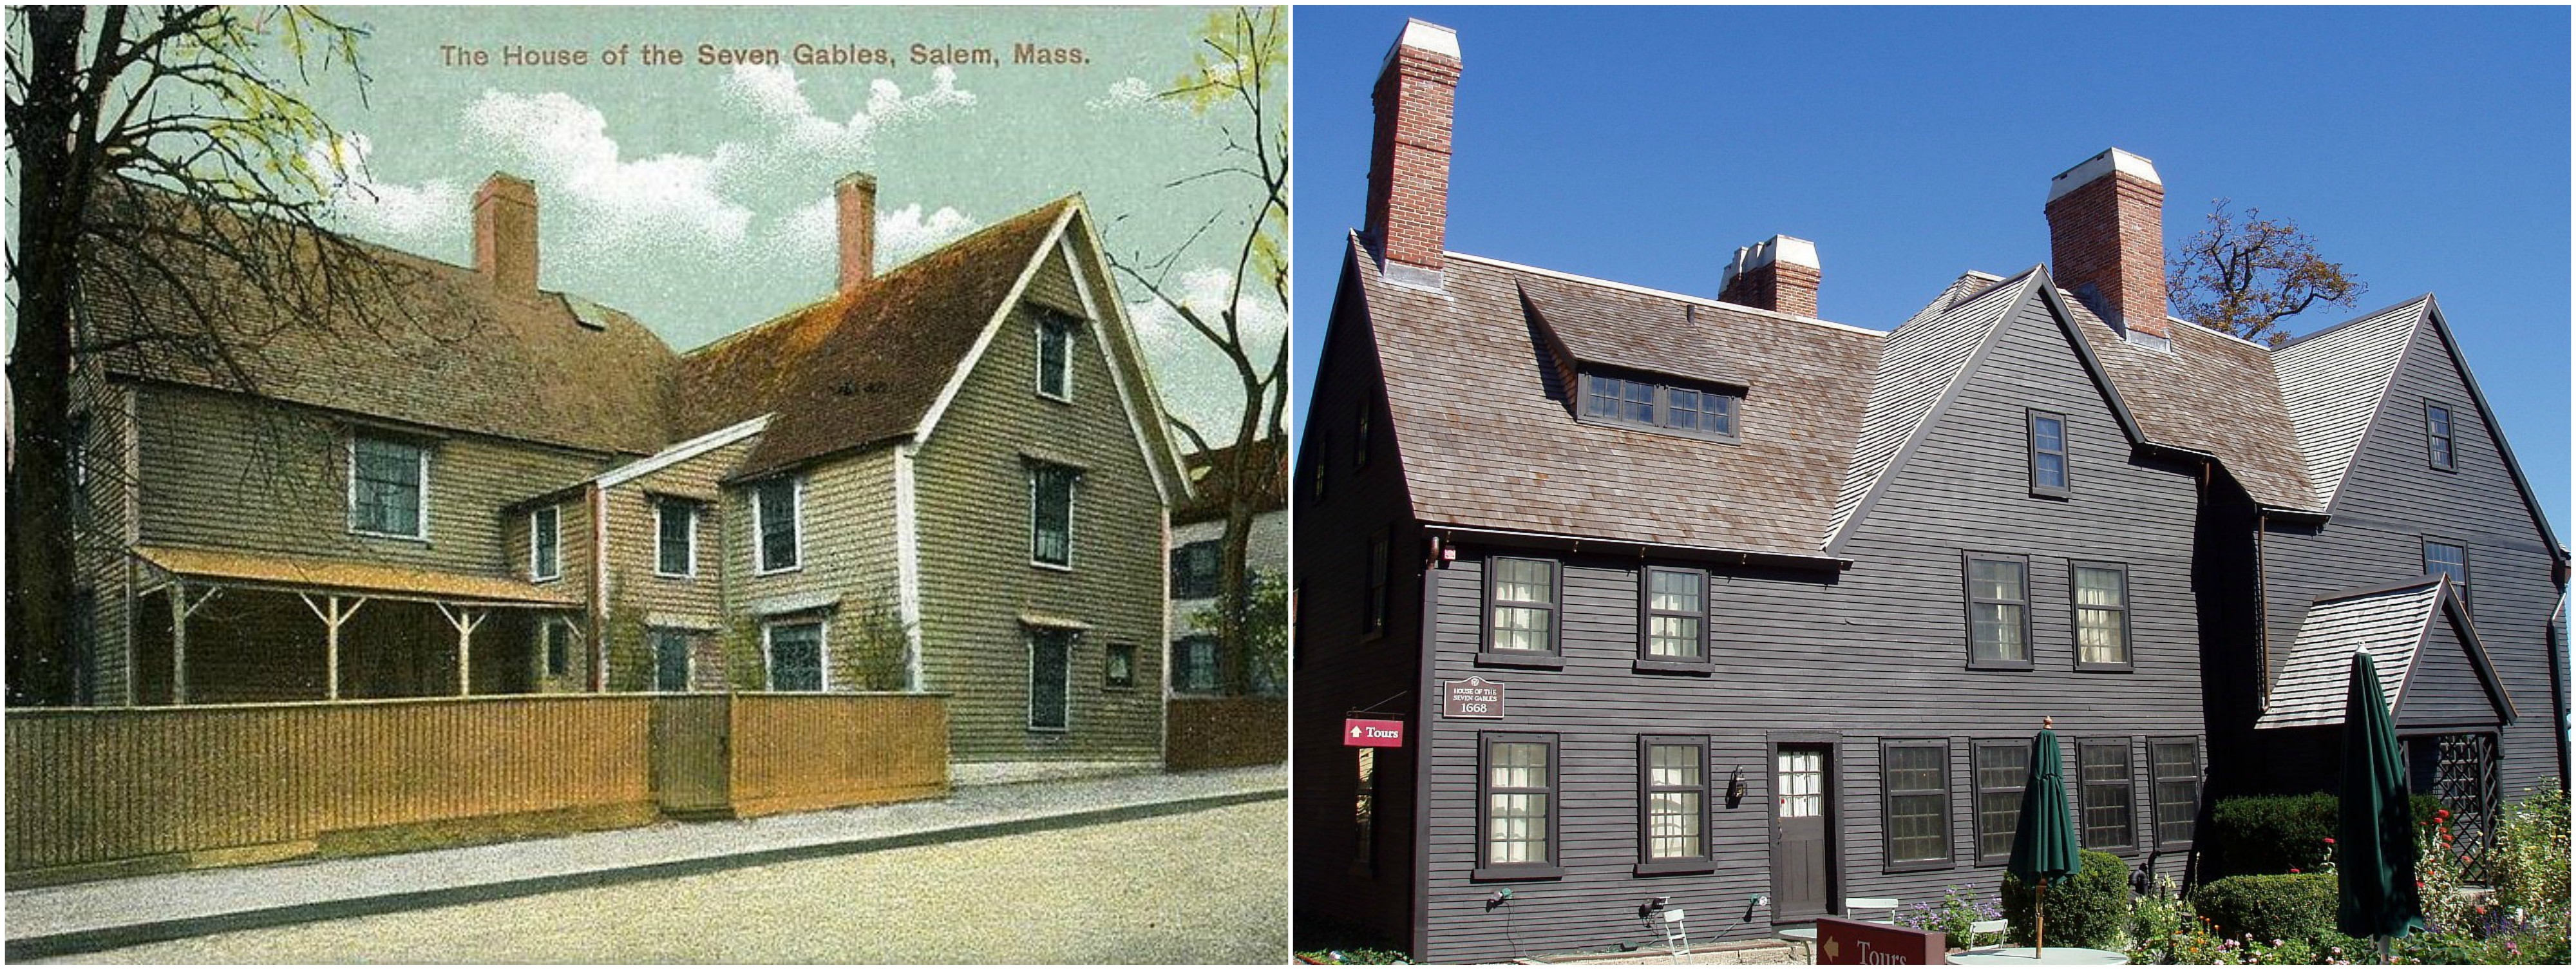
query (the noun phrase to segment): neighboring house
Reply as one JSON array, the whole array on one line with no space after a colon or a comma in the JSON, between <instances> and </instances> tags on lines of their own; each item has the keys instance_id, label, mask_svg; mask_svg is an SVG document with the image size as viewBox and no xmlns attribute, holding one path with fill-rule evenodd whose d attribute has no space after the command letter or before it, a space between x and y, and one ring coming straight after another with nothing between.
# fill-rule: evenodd
<instances>
[{"instance_id":1,"label":"neighboring house","mask_svg":"<svg viewBox=\"0 0 2576 970\"><path fill-rule=\"evenodd\" d=\"M2547 784L2565 754L2548 712L2563 715L2555 642L2543 629L2565 583L2565 552L2545 525L2427 298L2345 328L2400 327L2421 350L2346 383L2368 399L2323 407L2301 391L2308 341L2275 352L2165 315L2158 180L2142 158L2109 151L2060 176L2048 204L2053 267L1961 276L1915 316L1885 331L1820 320L1815 246L1777 236L1724 260L1717 300L1686 296L1444 251L1452 104L1462 62L1454 33L1416 20L1405 28L1380 77L1367 221L1343 264L1293 482L1298 552L1296 855L1300 923L1395 945L1426 961L1471 961L1599 947L1648 937L1639 906L1659 897L1690 910L1694 932L1746 938L1843 910L1846 898L1938 899L1947 886L1995 887L2011 843L2031 733L2054 716L2081 842L2158 875L2185 876L2210 794L2316 788L2303 745L2340 711L2273 726L2256 719L2308 706L2317 662L2351 652L2353 618L2415 638L2387 644L2401 729L2437 773ZM2426 398L2447 403L2453 474L2424 484ZM2478 564L2464 596L2446 558L2416 558L2414 533L2461 537ZM1343 716L1406 720L1402 747L1346 748ZM2382 473L2393 485L2368 509L2359 482ZM2495 798L2425 779L2455 804ZM2318 438L2367 439L2356 462ZM2351 552L2308 552L2343 536Z\"/></svg>"},{"instance_id":2,"label":"neighboring house","mask_svg":"<svg viewBox=\"0 0 2576 970\"><path fill-rule=\"evenodd\" d=\"M1222 582L1223 545L1228 511L1235 489L1229 472L1235 449L1229 446L1193 453L1184 460L1194 482L1195 499L1174 511L1171 557L1171 690L1180 695L1244 692L1272 695L1284 694L1287 684L1266 664L1223 655L1218 638L1200 616L1218 605ZM1255 503L1247 551L1247 580L1260 575L1284 582L1289 566L1285 450L1278 439L1262 439L1252 444Z\"/></svg>"},{"instance_id":3,"label":"neighboring house","mask_svg":"<svg viewBox=\"0 0 2576 970\"><path fill-rule=\"evenodd\" d=\"M925 690L951 694L952 753L960 760L1154 761L1161 753L1166 510L1190 495L1152 384L1078 196L1012 217L880 275L872 273L874 181L859 175L838 185L840 284L829 297L682 355L625 314L537 286L535 186L497 174L476 194L474 269L370 246L373 256L410 272L405 290L381 293L454 328L410 327L379 335L284 323L235 340L252 395L223 370L142 347L110 354L82 380L86 628L77 650L92 703L161 704L596 690ZM110 335L181 323L175 291L92 298L84 317ZM193 269L208 295L251 292L216 269ZM264 322L255 300L235 323ZM167 204L139 189L131 204Z\"/></svg>"}]
</instances>

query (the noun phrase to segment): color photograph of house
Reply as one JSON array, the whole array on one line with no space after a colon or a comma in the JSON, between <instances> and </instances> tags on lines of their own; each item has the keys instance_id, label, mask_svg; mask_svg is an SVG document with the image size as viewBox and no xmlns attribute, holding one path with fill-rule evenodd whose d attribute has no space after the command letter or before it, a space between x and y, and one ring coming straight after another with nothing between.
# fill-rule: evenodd
<instances>
[{"instance_id":1,"label":"color photograph of house","mask_svg":"<svg viewBox=\"0 0 2576 970\"><path fill-rule=\"evenodd\" d=\"M2514 818L2562 834L2568 759L2565 506L2564 17L2332 15L2335 52L2288 43L2290 97L2315 85L2413 86L2413 66L2345 66L2346 46L2515 51L2457 90L2531 78L2538 139L2470 120L2455 135L2510 157L2495 193L2541 192L2530 220L2417 189L2413 165L2318 167L2306 145L2255 158L2203 147L2227 137L2196 68L2157 81L2053 61L2056 40L2266 33L2254 11L1744 10L1312 10L1301 23L1312 177L1365 196L1310 194L1355 228L1313 245L1298 341L1306 374L1294 474L1296 949L1326 959L1357 952L1429 962L1614 959L1837 961L1806 951L1826 917L2003 933L2030 946L2030 891L2007 880L2037 733L2053 719L2073 833L2121 926L2048 919L2047 950L2156 961L2172 943L2131 937L2128 905L2227 916L2203 889L2238 875L2334 888L2330 845L2252 847L2244 817L2323 804L2340 782L2347 671L2357 648L2376 660L2423 824L2442 826L2428 856L2486 901L2513 885L2492 860ZM2258 264L2247 234L2302 235L2221 200L2201 222L2202 166L2333 181L2297 198L2314 247L2367 253ZM2457 261L2425 266L2397 229L2420 220L2493 225L2532 280ZM2445 924L2444 945L2565 953L2566 922L2539 903L2526 917ZM2298 271L2293 292L2203 289L2211 252L2220 271ZM2442 296L2367 293L2346 275L2438 281ZM2191 64L2233 78L2252 55L2209 50Z\"/></svg>"},{"instance_id":2,"label":"color photograph of house","mask_svg":"<svg viewBox=\"0 0 2576 970\"><path fill-rule=\"evenodd\" d=\"M1189 961L1279 958L1284 932L1284 677L1228 660L1229 686L1174 680L1176 515L1200 514L1193 538L1247 548L1253 519L1208 485L1208 458L1282 420L1286 262L1233 262L1250 239L1284 252L1286 24L1280 9L1050 10L104 10L12 11L11 62L31 64L25 116L74 134L65 152L13 149L12 212L35 257L11 262L18 314L11 350L9 875L12 957L142 941L130 925L42 924L43 914L175 870L248 865L384 855L384 872L442 869L433 853L530 836L531 860L652 822L841 813L714 837L681 827L593 875L648 885L658 865L719 869L836 844L852 852L1168 816L1166 840L1225 833L1279 873L1207 893L1236 923L1222 939L1181 941L1137 915L1133 952ZM1250 597L1211 587L1190 604L1239 656ZM780 957L749 938L639 958L740 961ZM475 959L474 951L277 952L275 959ZM942 798L936 830L865 805ZM343 898L256 919L304 922L371 906ZM1254 574L1279 582L1286 551L1272 520ZM1270 364L1271 381L1239 381L1228 358ZM489 885L437 885L420 893L493 893ZM958 959L898 948L873 959ZM1258 149L1223 134L1250 119Z\"/></svg>"}]
</instances>

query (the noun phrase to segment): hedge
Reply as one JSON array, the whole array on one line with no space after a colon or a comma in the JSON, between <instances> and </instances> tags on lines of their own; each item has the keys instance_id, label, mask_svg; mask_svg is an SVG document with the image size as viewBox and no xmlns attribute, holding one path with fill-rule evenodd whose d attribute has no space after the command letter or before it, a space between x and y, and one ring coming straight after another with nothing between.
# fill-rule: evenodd
<instances>
[{"instance_id":1,"label":"hedge","mask_svg":"<svg viewBox=\"0 0 2576 970\"><path fill-rule=\"evenodd\" d=\"M2251 933L2257 940L2314 940L2336 930L2338 883L2334 873L2231 876L2200 885L2189 896L2196 913L2214 923L2219 933L2230 939Z\"/></svg>"},{"instance_id":2,"label":"hedge","mask_svg":"<svg viewBox=\"0 0 2576 970\"><path fill-rule=\"evenodd\" d=\"M2069 946L2120 949L2127 930L2131 892L2128 867L2115 855L2097 851L2081 852L2081 868L2074 877L2048 885L2045 909L2048 942ZM2032 946L2034 892L2007 872L2001 887L2002 905L2014 945Z\"/></svg>"},{"instance_id":3,"label":"hedge","mask_svg":"<svg viewBox=\"0 0 2576 970\"><path fill-rule=\"evenodd\" d=\"M2336 795L2319 792L2292 796L2246 796L2222 799L2213 806L2208 846L2218 858L2217 870L2229 875L2283 874L2318 871L2330 855L2327 841L2336 833L2338 808ZM2441 807L2438 799L2428 795L2414 795L2412 801L2417 821L2427 820Z\"/></svg>"}]
</instances>

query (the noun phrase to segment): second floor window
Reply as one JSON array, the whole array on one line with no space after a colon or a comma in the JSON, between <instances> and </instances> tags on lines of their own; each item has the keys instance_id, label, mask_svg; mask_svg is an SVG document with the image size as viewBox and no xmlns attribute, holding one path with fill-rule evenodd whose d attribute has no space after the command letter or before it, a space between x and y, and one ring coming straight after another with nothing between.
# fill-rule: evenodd
<instances>
[{"instance_id":1,"label":"second floor window","mask_svg":"<svg viewBox=\"0 0 2576 970\"><path fill-rule=\"evenodd\" d=\"M1490 615L1489 649L1496 652L1553 653L1556 649L1556 563L1544 560L1497 558L1491 561L1492 577L1489 587Z\"/></svg>"},{"instance_id":2,"label":"second floor window","mask_svg":"<svg viewBox=\"0 0 2576 970\"><path fill-rule=\"evenodd\" d=\"M794 477L779 477L762 481L753 487L752 503L754 516L755 571L761 573L777 572L797 568L801 558L801 480Z\"/></svg>"},{"instance_id":3,"label":"second floor window","mask_svg":"<svg viewBox=\"0 0 2576 970\"><path fill-rule=\"evenodd\" d=\"M1219 540L1202 540L1185 544L1172 552L1172 594L1175 599L1203 599L1217 595L1220 582L1222 549Z\"/></svg>"},{"instance_id":4,"label":"second floor window","mask_svg":"<svg viewBox=\"0 0 2576 970\"><path fill-rule=\"evenodd\" d=\"M417 443L360 433L351 443L350 527L355 532L407 538L426 538L425 499L428 474L428 450Z\"/></svg>"},{"instance_id":5,"label":"second floor window","mask_svg":"<svg viewBox=\"0 0 2576 970\"><path fill-rule=\"evenodd\" d=\"M689 501L663 496L656 501L657 536L656 574L668 577L691 577L695 570L696 504Z\"/></svg>"},{"instance_id":6,"label":"second floor window","mask_svg":"<svg viewBox=\"0 0 2576 970\"><path fill-rule=\"evenodd\" d=\"M2465 604L2470 602L2470 577L2464 545L2434 540L2427 540L2423 542L2424 574L2447 576Z\"/></svg>"},{"instance_id":7,"label":"second floor window","mask_svg":"<svg viewBox=\"0 0 2576 970\"><path fill-rule=\"evenodd\" d=\"M1578 413L1586 422L1627 424L1722 440L1737 440L1741 395L1713 390L1657 383L1598 374L1583 374L1580 382L1582 399Z\"/></svg>"},{"instance_id":8,"label":"second floor window","mask_svg":"<svg viewBox=\"0 0 2576 970\"><path fill-rule=\"evenodd\" d=\"M2077 564L2072 567L2074 590L2074 623L2079 666L2124 669L2131 665L2126 567L2109 564Z\"/></svg>"},{"instance_id":9,"label":"second floor window","mask_svg":"<svg viewBox=\"0 0 2576 970\"><path fill-rule=\"evenodd\" d=\"M2428 438L2428 458L2430 467L2439 470L2452 471L2456 469L2455 443L2451 412L2447 407L2427 402L2425 406Z\"/></svg>"},{"instance_id":10,"label":"second floor window","mask_svg":"<svg viewBox=\"0 0 2576 970\"><path fill-rule=\"evenodd\" d=\"M531 578L538 581L555 579L560 576L559 507L549 506L533 510L530 516Z\"/></svg>"},{"instance_id":11,"label":"second floor window","mask_svg":"<svg viewBox=\"0 0 2576 970\"><path fill-rule=\"evenodd\" d=\"M1072 565L1071 531L1075 484L1080 472L1070 467L1050 464L1032 464L1028 470L1031 499L1031 559L1038 564L1068 568Z\"/></svg>"},{"instance_id":12,"label":"second floor window","mask_svg":"<svg viewBox=\"0 0 2576 970\"><path fill-rule=\"evenodd\" d=\"M1071 361L1075 320L1055 312L1043 312L1038 315L1038 391L1042 396L1069 401L1072 393Z\"/></svg>"},{"instance_id":13,"label":"second floor window","mask_svg":"<svg viewBox=\"0 0 2576 970\"><path fill-rule=\"evenodd\" d=\"M1700 571L1649 567L1647 571L1645 658L1652 660L1704 660L1705 598L1706 574Z\"/></svg>"},{"instance_id":14,"label":"second floor window","mask_svg":"<svg viewBox=\"0 0 2576 970\"><path fill-rule=\"evenodd\" d=\"M2070 494L2066 424L2064 415L2033 410L2029 415L2030 487L2034 495L2064 497Z\"/></svg>"},{"instance_id":15,"label":"second floor window","mask_svg":"<svg viewBox=\"0 0 2576 970\"><path fill-rule=\"evenodd\" d=\"M2025 668L2031 663L2028 647L2028 622L2029 602L2026 559L2021 558L1970 553L1966 560L1971 651L1970 660L1973 665Z\"/></svg>"}]
</instances>

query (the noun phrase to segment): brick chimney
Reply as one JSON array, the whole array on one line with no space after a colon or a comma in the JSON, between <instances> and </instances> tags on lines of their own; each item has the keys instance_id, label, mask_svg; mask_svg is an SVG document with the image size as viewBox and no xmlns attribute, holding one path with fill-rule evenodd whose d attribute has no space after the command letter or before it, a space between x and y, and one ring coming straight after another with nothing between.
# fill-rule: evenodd
<instances>
[{"instance_id":1,"label":"brick chimney","mask_svg":"<svg viewBox=\"0 0 2576 970\"><path fill-rule=\"evenodd\" d=\"M1376 247L1382 273L1400 281L1435 287L1441 284L1455 89L1462 69L1460 49L1454 30L1412 19L1387 55L1373 97L1375 118L1365 235Z\"/></svg>"},{"instance_id":2,"label":"brick chimney","mask_svg":"<svg viewBox=\"0 0 2576 970\"><path fill-rule=\"evenodd\" d=\"M2170 339L2161 214L2165 190L2150 160L2112 147L2053 178L2045 208L2052 246L2051 269L2054 280L2118 330L2159 343Z\"/></svg>"},{"instance_id":3,"label":"brick chimney","mask_svg":"<svg viewBox=\"0 0 2576 970\"><path fill-rule=\"evenodd\" d=\"M838 290L846 292L871 279L873 272L876 183L873 176L865 173L853 173L842 178L835 186L835 204L838 227Z\"/></svg>"},{"instance_id":4,"label":"brick chimney","mask_svg":"<svg viewBox=\"0 0 2576 970\"><path fill-rule=\"evenodd\" d=\"M538 204L535 186L527 180L496 172L479 188L474 197L474 268L502 293L533 297L537 291L539 262L538 241Z\"/></svg>"},{"instance_id":5,"label":"brick chimney","mask_svg":"<svg viewBox=\"0 0 2576 970\"><path fill-rule=\"evenodd\" d=\"M1812 241L1777 234L1761 243L1738 248L1731 262L1722 273L1719 301L1810 317L1816 316L1821 267Z\"/></svg>"}]
</instances>

